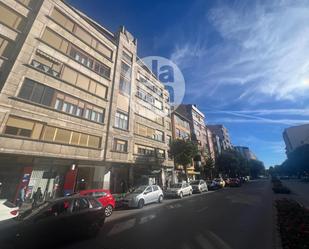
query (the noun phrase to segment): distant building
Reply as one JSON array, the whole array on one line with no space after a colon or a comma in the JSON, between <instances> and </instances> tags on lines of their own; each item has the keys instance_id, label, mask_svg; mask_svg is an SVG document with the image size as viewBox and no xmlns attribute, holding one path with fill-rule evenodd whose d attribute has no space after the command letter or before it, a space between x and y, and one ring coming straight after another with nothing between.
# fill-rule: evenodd
<instances>
[{"instance_id":1,"label":"distant building","mask_svg":"<svg viewBox=\"0 0 309 249\"><path fill-rule=\"evenodd\" d=\"M213 134L218 136L220 140L221 149L224 150L233 149L233 148L228 131L223 125L209 125L207 126Z\"/></svg>"},{"instance_id":2,"label":"distant building","mask_svg":"<svg viewBox=\"0 0 309 249\"><path fill-rule=\"evenodd\" d=\"M257 158L253 152L248 148L250 147L240 146L234 146L234 149L242 155L245 159L250 160L257 160Z\"/></svg>"},{"instance_id":3,"label":"distant building","mask_svg":"<svg viewBox=\"0 0 309 249\"><path fill-rule=\"evenodd\" d=\"M288 154L293 151L297 148L305 144L308 144L309 142L309 124L305 124L303 125L296 126L290 127L285 129L283 133L283 137L286 145L286 153Z\"/></svg>"}]
</instances>

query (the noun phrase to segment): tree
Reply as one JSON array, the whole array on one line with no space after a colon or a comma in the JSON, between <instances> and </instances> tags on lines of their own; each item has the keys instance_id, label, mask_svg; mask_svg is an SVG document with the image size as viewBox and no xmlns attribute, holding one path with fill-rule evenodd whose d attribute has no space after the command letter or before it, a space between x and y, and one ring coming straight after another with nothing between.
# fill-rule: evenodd
<instances>
[{"instance_id":1,"label":"tree","mask_svg":"<svg viewBox=\"0 0 309 249\"><path fill-rule=\"evenodd\" d=\"M207 155L204 157L205 163L202 167L202 168L203 177L210 176L208 177L213 178L213 171L215 167L215 162L211 156Z\"/></svg>"},{"instance_id":2,"label":"tree","mask_svg":"<svg viewBox=\"0 0 309 249\"><path fill-rule=\"evenodd\" d=\"M264 175L265 173L265 168L263 162L256 160L250 160L248 161L250 170L250 175L254 180L254 178L258 178L259 175Z\"/></svg>"},{"instance_id":3,"label":"tree","mask_svg":"<svg viewBox=\"0 0 309 249\"><path fill-rule=\"evenodd\" d=\"M198 149L196 144L191 141L187 140L183 140L178 139L171 141L170 148L170 152L171 154L174 159L175 164L181 165L183 166L185 173L185 177L187 181L187 167L190 163L191 165L192 160L198 153Z\"/></svg>"},{"instance_id":4,"label":"tree","mask_svg":"<svg viewBox=\"0 0 309 249\"><path fill-rule=\"evenodd\" d=\"M223 151L219 157L217 158L216 163L218 173L219 173L233 177L235 177L239 175L240 173L240 164L241 166L240 160L241 160L237 152L231 150L229 151Z\"/></svg>"}]
</instances>

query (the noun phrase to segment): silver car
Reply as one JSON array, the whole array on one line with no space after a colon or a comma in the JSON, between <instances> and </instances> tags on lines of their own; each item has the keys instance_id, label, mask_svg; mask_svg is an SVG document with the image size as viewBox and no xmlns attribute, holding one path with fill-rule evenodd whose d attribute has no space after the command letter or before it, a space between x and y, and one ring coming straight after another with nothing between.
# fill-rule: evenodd
<instances>
[{"instance_id":1,"label":"silver car","mask_svg":"<svg viewBox=\"0 0 309 249\"><path fill-rule=\"evenodd\" d=\"M137 188L131 193L127 195L123 201L124 206L136 208L141 208L145 205L151 203L157 202L161 203L163 200L163 192L161 188L159 186L155 185L142 185Z\"/></svg>"},{"instance_id":2,"label":"silver car","mask_svg":"<svg viewBox=\"0 0 309 249\"><path fill-rule=\"evenodd\" d=\"M186 195L191 195L193 193L193 189L192 189L191 185L185 182L181 183L172 184L166 191L165 194L168 197L177 197L181 198Z\"/></svg>"},{"instance_id":3,"label":"silver car","mask_svg":"<svg viewBox=\"0 0 309 249\"><path fill-rule=\"evenodd\" d=\"M191 182L190 183L191 187L192 185L193 191L193 192L197 193L201 193L205 191L208 191L208 188L206 182L203 180L195 180Z\"/></svg>"}]
</instances>

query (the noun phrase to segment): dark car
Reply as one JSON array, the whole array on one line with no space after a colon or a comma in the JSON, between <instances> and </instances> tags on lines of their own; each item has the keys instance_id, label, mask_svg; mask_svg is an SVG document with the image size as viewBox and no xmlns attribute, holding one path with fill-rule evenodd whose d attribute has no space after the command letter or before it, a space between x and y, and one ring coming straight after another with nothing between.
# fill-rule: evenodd
<instances>
[{"instance_id":1,"label":"dark car","mask_svg":"<svg viewBox=\"0 0 309 249\"><path fill-rule=\"evenodd\" d=\"M231 178L230 181L229 186L232 187L240 187L241 185L241 179L237 178Z\"/></svg>"},{"instance_id":2,"label":"dark car","mask_svg":"<svg viewBox=\"0 0 309 249\"><path fill-rule=\"evenodd\" d=\"M26 211L14 219L12 219L5 223L0 223L0 244L4 246L0 248L33 248L37 247L42 248L62 242L82 237L92 237L97 235L104 223L105 217L104 209L99 201L92 197L77 197L73 196L71 197L61 198L45 202L37 207Z\"/></svg>"}]
</instances>

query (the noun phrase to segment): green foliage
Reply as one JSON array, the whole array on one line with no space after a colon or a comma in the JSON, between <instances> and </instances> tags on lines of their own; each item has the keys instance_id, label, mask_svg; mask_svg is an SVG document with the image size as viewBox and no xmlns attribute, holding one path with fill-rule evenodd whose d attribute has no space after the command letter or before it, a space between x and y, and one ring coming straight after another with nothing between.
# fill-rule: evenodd
<instances>
[{"instance_id":1,"label":"green foliage","mask_svg":"<svg viewBox=\"0 0 309 249\"><path fill-rule=\"evenodd\" d=\"M258 177L257 176L265 173L265 169L263 163L259 161L255 160L249 160L249 161L242 157L238 152L233 150L228 150L230 151L223 151L221 155L217 158L216 164L218 172L231 177L241 176L245 176L250 175L254 178Z\"/></svg>"},{"instance_id":2,"label":"green foliage","mask_svg":"<svg viewBox=\"0 0 309 249\"><path fill-rule=\"evenodd\" d=\"M281 165L277 165L273 167L270 167L269 172L269 174L274 175L293 175L300 176L309 174L309 143L304 145L297 148L288 155L288 159L284 161Z\"/></svg>"},{"instance_id":3,"label":"green foliage","mask_svg":"<svg viewBox=\"0 0 309 249\"><path fill-rule=\"evenodd\" d=\"M173 140L170 146L170 152L173 157L176 164L179 164L184 166L190 164L192 160L193 157L198 153L198 149L196 145L192 142L188 140L184 140L176 139L177 140Z\"/></svg>"}]
</instances>

